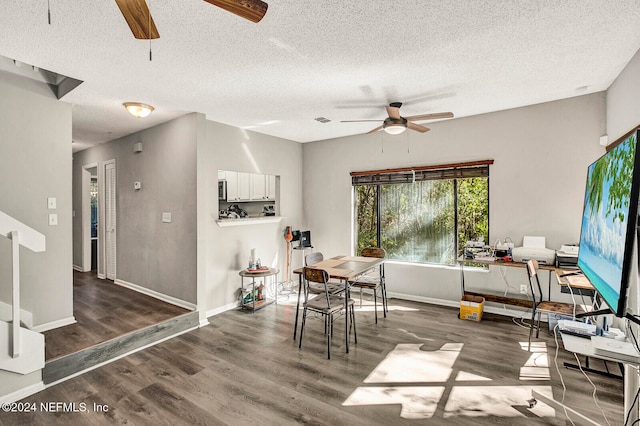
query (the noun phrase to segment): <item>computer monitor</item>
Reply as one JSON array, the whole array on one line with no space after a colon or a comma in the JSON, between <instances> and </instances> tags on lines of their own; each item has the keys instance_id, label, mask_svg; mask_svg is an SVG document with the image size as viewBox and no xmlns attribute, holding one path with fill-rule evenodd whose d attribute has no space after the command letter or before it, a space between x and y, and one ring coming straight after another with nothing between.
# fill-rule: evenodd
<instances>
[{"instance_id":1,"label":"computer monitor","mask_svg":"<svg viewBox=\"0 0 640 426\"><path fill-rule=\"evenodd\" d=\"M310 235L310 231L304 231L300 232L299 246L302 247L312 247L311 242Z\"/></svg>"},{"instance_id":2,"label":"computer monitor","mask_svg":"<svg viewBox=\"0 0 640 426\"><path fill-rule=\"evenodd\" d=\"M295 230L293 231L292 232L292 241L299 241L300 239L300 232L299 230Z\"/></svg>"}]
</instances>

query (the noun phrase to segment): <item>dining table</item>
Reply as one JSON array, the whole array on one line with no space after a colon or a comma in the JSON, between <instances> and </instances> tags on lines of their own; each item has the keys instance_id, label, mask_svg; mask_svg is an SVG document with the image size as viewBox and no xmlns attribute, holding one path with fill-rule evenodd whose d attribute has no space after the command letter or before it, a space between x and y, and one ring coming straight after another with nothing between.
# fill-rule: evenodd
<instances>
[{"instance_id":1,"label":"dining table","mask_svg":"<svg viewBox=\"0 0 640 426\"><path fill-rule=\"evenodd\" d=\"M327 271L329 277L335 280L339 280L344 285L345 295L344 299L345 307L345 312L348 312L348 304L349 282L370 271L385 262L384 258L339 255L308 266ZM292 272L298 275L299 279L298 293L293 338L295 341L297 332L300 304L300 299L304 276L304 268L298 268ZM346 352L349 353L349 315L345 315L345 338Z\"/></svg>"}]
</instances>

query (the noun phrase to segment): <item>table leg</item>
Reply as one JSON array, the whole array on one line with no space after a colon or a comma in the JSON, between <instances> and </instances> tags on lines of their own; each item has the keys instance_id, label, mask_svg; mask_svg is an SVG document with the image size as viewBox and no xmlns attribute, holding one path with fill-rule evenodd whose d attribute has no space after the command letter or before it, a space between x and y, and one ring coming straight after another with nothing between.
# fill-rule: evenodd
<instances>
[{"instance_id":1,"label":"table leg","mask_svg":"<svg viewBox=\"0 0 640 426\"><path fill-rule=\"evenodd\" d=\"M297 328L299 313L299 308L300 296L302 288L302 274L300 274L299 277L299 282L297 300L296 311L294 327L293 339L295 342L296 338Z\"/></svg>"},{"instance_id":2,"label":"table leg","mask_svg":"<svg viewBox=\"0 0 640 426\"><path fill-rule=\"evenodd\" d=\"M349 351L349 319L348 310L349 291L348 280L344 280L345 291L344 292L345 316L345 341L346 353L350 352Z\"/></svg>"}]
</instances>

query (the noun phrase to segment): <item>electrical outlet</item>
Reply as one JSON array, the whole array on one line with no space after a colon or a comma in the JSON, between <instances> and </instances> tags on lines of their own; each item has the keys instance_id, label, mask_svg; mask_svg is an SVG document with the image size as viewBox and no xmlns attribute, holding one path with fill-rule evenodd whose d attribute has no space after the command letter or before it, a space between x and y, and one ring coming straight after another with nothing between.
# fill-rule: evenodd
<instances>
[{"instance_id":1,"label":"electrical outlet","mask_svg":"<svg viewBox=\"0 0 640 426\"><path fill-rule=\"evenodd\" d=\"M524 285L520 285L520 293L523 294L527 294L527 286L523 284Z\"/></svg>"}]
</instances>

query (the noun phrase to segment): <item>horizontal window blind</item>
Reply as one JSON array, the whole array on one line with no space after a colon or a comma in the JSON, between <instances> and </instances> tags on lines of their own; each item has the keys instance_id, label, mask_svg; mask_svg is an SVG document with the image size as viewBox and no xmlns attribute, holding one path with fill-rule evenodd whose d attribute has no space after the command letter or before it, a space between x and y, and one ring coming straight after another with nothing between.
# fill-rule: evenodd
<instances>
[{"instance_id":1,"label":"horizontal window blind","mask_svg":"<svg viewBox=\"0 0 640 426\"><path fill-rule=\"evenodd\" d=\"M402 184L422 181L462 178L489 177L489 165L493 163L493 159L473 162L407 168L379 170L375 171L351 172L352 186L367 185Z\"/></svg>"}]
</instances>

